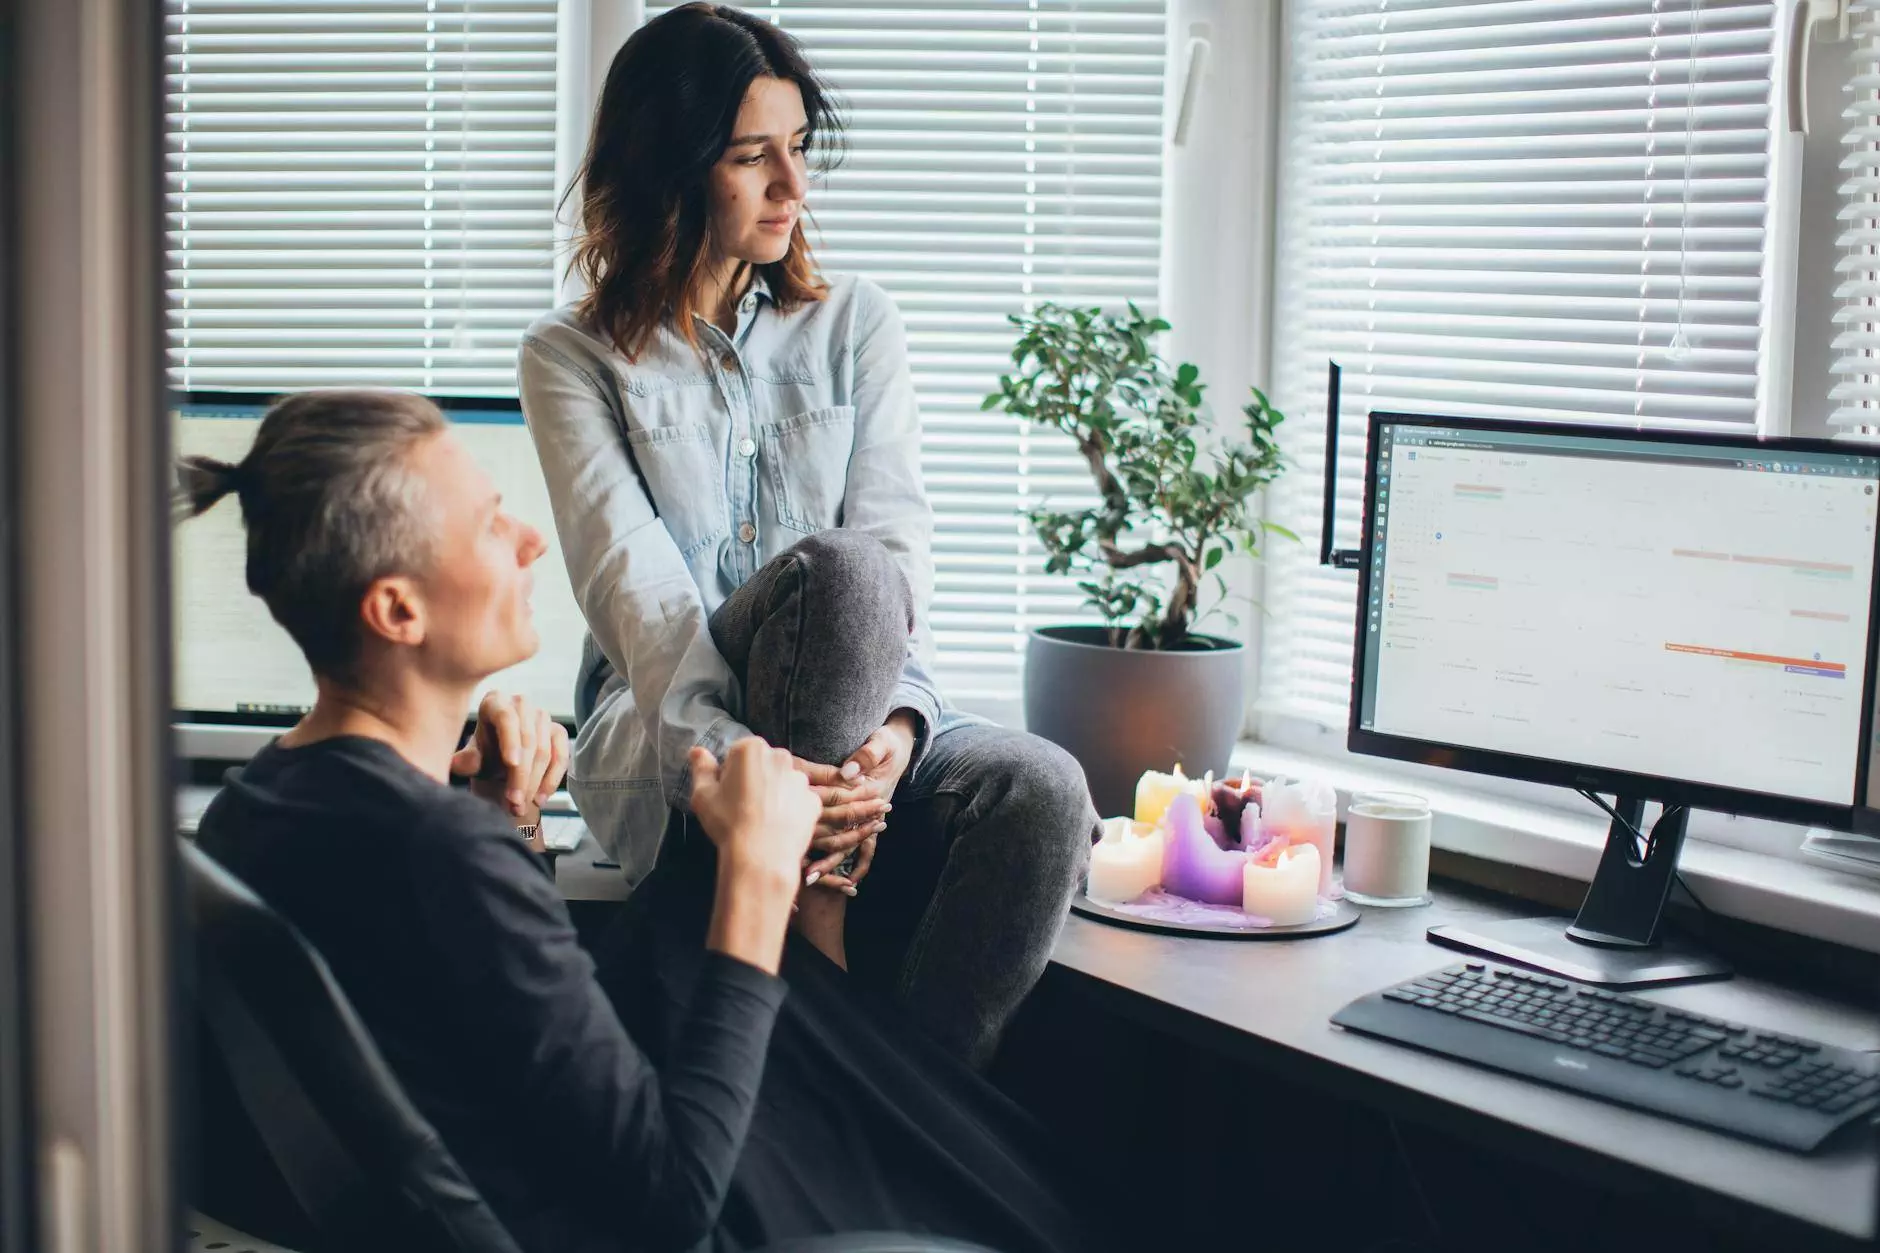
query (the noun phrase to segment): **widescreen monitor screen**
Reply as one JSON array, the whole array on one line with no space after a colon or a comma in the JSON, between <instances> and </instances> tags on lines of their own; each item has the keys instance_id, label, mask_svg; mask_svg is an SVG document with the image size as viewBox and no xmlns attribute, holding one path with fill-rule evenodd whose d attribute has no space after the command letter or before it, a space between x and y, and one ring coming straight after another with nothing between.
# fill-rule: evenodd
<instances>
[{"instance_id":1,"label":"widescreen monitor screen","mask_svg":"<svg viewBox=\"0 0 1880 1253\"><path fill-rule=\"evenodd\" d=\"M238 504L229 498L204 515L178 524L173 537L174 704L184 718L269 723L287 723L309 708L315 689L299 650L245 584L245 539ZM541 645L534 658L491 677L479 692L493 689L522 695L560 720L570 721L585 625L574 598L556 537L546 487L517 401L503 398L439 398L457 435L496 483L508 512L541 530L549 549L534 566L533 611ZM250 447L271 397L255 393L179 394L173 404L173 444L178 455L205 454L230 462L240 461Z\"/></svg>"},{"instance_id":2,"label":"widescreen monitor screen","mask_svg":"<svg viewBox=\"0 0 1880 1253\"><path fill-rule=\"evenodd\" d=\"M1367 543L1354 691L1353 746L1551 782L1583 782L1623 774L1671 782L1665 794L1771 816L1810 816L1782 805L1846 808L1862 803L1868 771L1879 457L1817 441L1757 442L1729 436L1661 436L1379 414L1373 418Z\"/></svg>"}]
</instances>

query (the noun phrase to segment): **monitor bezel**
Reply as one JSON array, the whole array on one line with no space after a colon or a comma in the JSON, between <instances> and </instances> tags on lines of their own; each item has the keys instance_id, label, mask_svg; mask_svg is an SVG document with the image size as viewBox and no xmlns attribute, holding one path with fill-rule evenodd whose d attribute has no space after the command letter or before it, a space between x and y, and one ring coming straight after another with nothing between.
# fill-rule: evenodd
<instances>
[{"instance_id":1,"label":"monitor bezel","mask_svg":"<svg viewBox=\"0 0 1880 1253\"><path fill-rule=\"evenodd\" d=\"M1374 410L1368 422L1358 587L1347 745L1355 753L1563 787L1649 799L1670 804L1842 830L1861 828L1873 756L1864 743L1857 763L1853 800L1848 805L1562 761L1365 730L1360 726L1369 637L1364 627L1373 570L1380 427L1389 424L1507 433L1609 438L1620 441L1744 449L1764 458L1782 453L1880 456L1880 449L1856 449L1843 442L1799 437L1768 438L1719 432L1613 428L1586 424L1515 421ZM1871 586L1860 726L1871 733L1876 684L1876 642L1880 640L1880 528L1875 528L1876 575Z\"/></svg>"},{"instance_id":2,"label":"monitor bezel","mask_svg":"<svg viewBox=\"0 0 1880 1253\"><path fill-rule=\"evenodd\" d=\"M275 734L298 723L301 714L192 709L172 708L172 728L181 738L183 756L199 756L216 760L244 760ZM233 405L266 407L295 390L175 389L168 391L166 413L195 406ZM414 392L436 404L448 416L470 410L521 410L519 396L496 394ZM571 717L555 716L572 735L576 727Z\"/></svg>"}]
</instances>

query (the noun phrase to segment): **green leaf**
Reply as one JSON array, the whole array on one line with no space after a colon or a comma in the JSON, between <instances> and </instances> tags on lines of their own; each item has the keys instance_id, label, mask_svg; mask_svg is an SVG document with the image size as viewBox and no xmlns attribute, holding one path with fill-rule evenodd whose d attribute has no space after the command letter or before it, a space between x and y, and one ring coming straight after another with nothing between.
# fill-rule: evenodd
<instances>
[{"instance_id":1,"label":"green leaf","mask_svg":"<svg viewBox=\"0 0 1880 1253\"><path fill-rule=\"evenodd\" d=\"M1220 563L1224 556L1225 550L1219 546L1208 550L1203 562L1203 570L1212 570Z\"/></svg>"}]
</instances>

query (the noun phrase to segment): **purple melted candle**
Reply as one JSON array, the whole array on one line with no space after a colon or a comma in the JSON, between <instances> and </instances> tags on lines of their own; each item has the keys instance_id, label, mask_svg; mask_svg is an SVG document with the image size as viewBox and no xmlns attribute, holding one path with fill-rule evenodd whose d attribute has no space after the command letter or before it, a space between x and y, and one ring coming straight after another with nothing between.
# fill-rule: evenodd
<instances>
[{"instance_id":1,"label":"purple melted candle","mask_svg":"<svg viewBox=\"0 0 1880 1253\"><path fill-rule=\"evenodd\" d=\"M1185 792L1175 798L1167 813L1168 837L1162 876L1164 890L1175 895L1213 904L1240 906L1244 893L1243 878L1246 855L1241 849L1222 849L1206 829L1197 797Z\"/></svg>"}]
</instances>

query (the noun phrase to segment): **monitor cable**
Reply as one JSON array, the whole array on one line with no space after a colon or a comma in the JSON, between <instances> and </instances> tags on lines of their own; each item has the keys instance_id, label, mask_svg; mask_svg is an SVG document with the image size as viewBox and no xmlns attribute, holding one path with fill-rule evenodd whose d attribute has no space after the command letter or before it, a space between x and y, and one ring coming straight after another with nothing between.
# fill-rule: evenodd
<instances>
[{"instance_id":1,"label":"monitor cable","mask_svg":"<svg viewBox=\"0 0 1880 1253\"><path fill-rule=\"evenodd\" d=\"M1621 825L1632 838L1636 852L1641 860L1649 859L1655 847L1655 825L1653 834L1647 834L1596 793L1588 789L1576 789L1579 795L1595 804L1615 822ZM1666 805L1659 821L1676 815L1688 807Z\"/></svg>"},{"instance_id":2,"label":"monitor cable","mask_svg":"<svg viewBox=\"0 0 1880 1253\"><path fill-rule=\"evenodd\" d=\"M1596 793L1588 789L1576 789L1581 796L1595 804L1630 835L1641 860L1648 859L1654 850L1655 826L1653 834L1647 834ZM1705 925L1700 932L1700 938L1711 931L1715 915L1691 887L1680 871L1674 870L1673 877L1677 886L1696 908ZM1687 807L1681 806L1666 806L1659 821Z\"/></svg>"}]
</instances>

